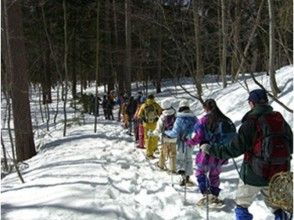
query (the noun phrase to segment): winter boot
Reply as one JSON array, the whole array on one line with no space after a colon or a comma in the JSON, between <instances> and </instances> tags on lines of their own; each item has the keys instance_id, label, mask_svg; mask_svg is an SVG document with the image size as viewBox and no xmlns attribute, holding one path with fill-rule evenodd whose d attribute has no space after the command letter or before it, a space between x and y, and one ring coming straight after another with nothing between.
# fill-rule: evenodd
<instances>
[{"instance_id":1,"label":"winter boot","mask_svg":"<svg viewBox=\"0 0 294 220\"><path fill-rule=\"evenodd\" d=\"M282 210L283 209L279 209L274 212L275 218L275 220L290 220L290 219L287 214L287 213Z\"/></svg>"},{"instance_id":2,"label":"winter boot","mask_svg":"<svg viewBox=\"0 0 294 220\"><path fill-rule=\"evenodd\" d=\"M253 215L249 213L248 208L245 208L241 206L237 205L236 209L235 207L235 212L236 220L251 220L253 219Z\"/></svg>"},{"instance_id":3,"label":"winter boot","mask_svg":"<svg viewBox=\"0 0 294 220\"><path fill-rule=\"evenodd\" d=\"M183 177L182 178L180 181L179 185L181 186L185 186L186 184L186 179L187 178Z\"/></svg>"}]
</instances>

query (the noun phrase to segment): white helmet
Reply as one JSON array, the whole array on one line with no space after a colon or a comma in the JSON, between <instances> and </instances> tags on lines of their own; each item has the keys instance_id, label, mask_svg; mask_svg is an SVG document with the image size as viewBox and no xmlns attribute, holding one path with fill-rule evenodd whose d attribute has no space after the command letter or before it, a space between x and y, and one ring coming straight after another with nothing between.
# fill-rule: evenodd
<instances>
[{"instance_id":1,"label":"white helmet","mask_svg":"<svg viewBox=\"0 0 294 220\"><path fill-rule=\"evenodd\" d=\"M163 100L161 104L161 106L163 110L170 109L172 107L171 104L170 100L166 100L168 99L164 100Z\"/></svg>"},{"instance_id":2,"label":"white helmet","mask_svg":"<svg viewBox=\"0 0 294 220\"><path fill-rule=\"evenodd\" d=\"M179 104L179 108L184 107L189 107L189 103L188 100L181 100Z\"/></svg>"}]
</instances>

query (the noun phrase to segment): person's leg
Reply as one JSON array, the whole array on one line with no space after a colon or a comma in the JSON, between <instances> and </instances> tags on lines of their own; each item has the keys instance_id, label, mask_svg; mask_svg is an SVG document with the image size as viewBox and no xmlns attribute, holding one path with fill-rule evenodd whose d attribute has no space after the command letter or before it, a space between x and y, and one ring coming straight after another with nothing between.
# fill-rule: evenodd
<instances>
[{"instance_id":1,"label":"person's leg","mask_svg":"<svg viewBox=\"0 0 294 220\"><path fill-rule=\"evenodd\" d=\"M237 205L236 209L235 207L235 211L236 219L239 220L249 220L253 219L253 217L251 213L249 213L248 208L252 203L262 187L258 187L252 186L246 184L240 179L239 181L238 188L237 188L235 201Z\"/></svg>"},{"instance_id":2,"label":"person's leg","mask_svg":"<svg viewBox=\"0 0 294 220\"><path fill-rule=\"evenodd\" d=\"M170 146L169 156L170 160L169 158L170 162L170 168L171 172L176 172L176 145L175 143L171 143Z\"/></svg>"},{"instance_id":3,"label":"person's leg","mask_svg":"<svg viewBox=\"0 0 294 220\"><path fill-rule=\"evenodd\" d=\"M209 172L209 176L210 190L211 194L217 197L218 197L220 190L219 186L220 184L220 178L219 176L221 171L221 167L212 167Z\"/></svg>"},{"instance_id":4,"label":"person's leg","mask_svg":"<svg viewBox=\"0 0 294 220\"><path fill-rule=\"evenodd\" d=\"M149 141L148 140L147 151L147 155L149 156L153 156L154 152L156 151L158 142L158 138L156 136L155 136L148 137ZM148 125L148 129L151 131L155 130L156 126L156 123L151 123L149 124ZM144 134L145 136L145 133ZM146 135L147 137L147 134Z\"/></svg>"},{"instance_id":5,"label":"person's leg","mask_svg":"<svg viewBox=\"0 0 294 220\"><path fill-rule=\"evenodd\" d=\"M158 163L158 166L162 169L164 169L165 165L165 156L167 145L168 144L163 144L161 147L160 151L160 155Z\"/></svg>"},{"instance_id":6,"label":"person's leg","mask_svg":"<svg viewBox=\"0 0 294 220\"><path fill-rule=\"evenodd\" d=\"M139 146L140 148L144 148L144 128L142 124L140 122L139 124L139 129L138 127L139 131Z\"/></svg>"},{"instance_id":7,"label":"person's leg","mask_svg":"<svg viewBox=\"0 0 294 220\"><path fill-rule=\"evenodd\" d=\"M198 152L195 158L196 169L196 173L195 173L198 184L199 190L200 190L202 194L207 194L209 190L209 182L206 175L208 171L207 160L209 156L206 154L202 152Z\"/></svg>"}]
</instances>

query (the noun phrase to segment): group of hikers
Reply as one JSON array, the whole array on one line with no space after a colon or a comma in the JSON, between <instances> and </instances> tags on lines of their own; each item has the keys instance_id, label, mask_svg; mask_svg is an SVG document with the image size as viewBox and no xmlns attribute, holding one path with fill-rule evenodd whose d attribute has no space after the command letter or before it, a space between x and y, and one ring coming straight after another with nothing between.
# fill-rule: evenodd
<instances>
[{"instance_id":1,"label":"group of hikers","mask_svg":"<svg viewBox=\"0 0 294 220\"><path fill-rule=\"evenodd\" d=\"M229 158L234 158L244 154L244 158L239 173L240 178L235 199L236 203L235 214L237 220L254 219L248 209L259 192L263 192L264 200L267 206L271 208L276 220L290 219L288 213L268 202L266 191L271 177L277 173L290 170L290 164L293 142L292 130L281 114L277 112L269 105L266 90L256 89L249 93L248 102L250 109L242 119L240 128L237 133L234 123L227 116L222 113L214 99L208 99L203 104L204 116L198 118L191 110L188 100L180 100L177 111L172 105L169 99L163 100L160 105L155 100L154 94L146 97L139 93L137 97L121 96L119 119L122 117L123 126L128 129L129 136L133 133L137 148L146 148L146 159L154 159L155 150L160 149L159 160L157 164L160 169L181 175L180 186L188 186L191 182L190 177L193 173L193 149L195 145L200 146L195 158L195 174L199 189L203 196L197 204L202 206L206 203L219 205L224 203L218 197L220 193L220 175L223 165L227 164Z\"/></svg>"}]
</instances>

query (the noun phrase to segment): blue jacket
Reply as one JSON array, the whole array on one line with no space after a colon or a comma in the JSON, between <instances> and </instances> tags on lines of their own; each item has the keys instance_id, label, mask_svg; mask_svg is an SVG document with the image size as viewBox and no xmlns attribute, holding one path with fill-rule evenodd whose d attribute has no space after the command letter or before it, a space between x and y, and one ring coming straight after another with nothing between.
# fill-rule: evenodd
<instances>
[{"instance_id":1,"label":"blue jacket","mask_svg":"<svg viewBox=\"0 0 294 220\"><path fill-rule=\"evenodd\" d=\"M176 120L173 126L172 130L169 130L165 131L165 134L170 137L173 138L177 138L177 142L179 145L179 142L184 141L186 141L182 138L185 138L193 132L193 127L194 125L197 121L197 117L189 110L190 111L179 112L177 113Z\"/></svg>"}]
</instances>

